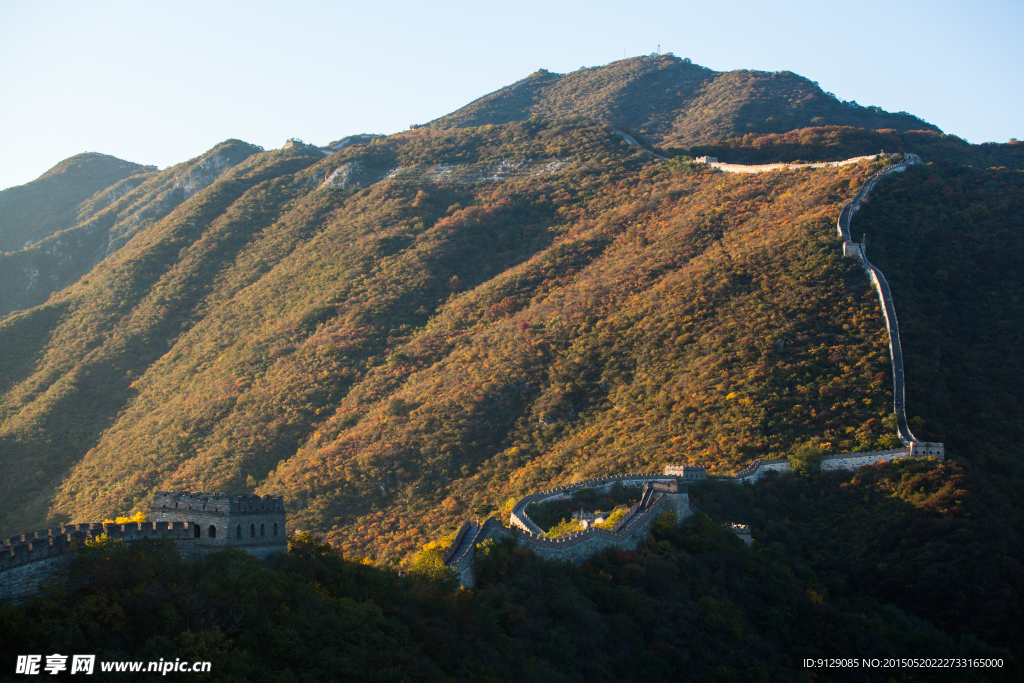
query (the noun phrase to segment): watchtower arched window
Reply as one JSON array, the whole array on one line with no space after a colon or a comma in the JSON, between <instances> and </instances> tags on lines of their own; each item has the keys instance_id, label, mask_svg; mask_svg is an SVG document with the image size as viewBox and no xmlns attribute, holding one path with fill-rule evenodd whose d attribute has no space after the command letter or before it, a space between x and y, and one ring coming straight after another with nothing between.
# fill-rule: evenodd
<instances>
[{"instance_id":1,"label":"watchtower arched window","mask_svg":"<svg viewBox=\"0 0 1024 683\"><path fill-rule=\"evenodd\" d=\"M239 539L243 538L242 537L242 529L241 524L237 525L236 533L236 537Z\"/></svg>"},{"instance_id":2,"label":"watchtower arched window","mask_svg":"<svg viewBox=\"0 0 1024 683\"><path fill-rule=\"evenodd\" d=\"M275 536L278 535L278 524L276 523L274 523L273 529L273 533Z\"/></svg>"},{"instance_id":3,"label":"watchtower arched window","mask_svg":"<svg viewBox=\"0 0 1024 683\"><path fill-rule=\"evenodd\" d=\"M215 525L210 525L208 531L208 535L211 539L216 537L216 529Z\"/></svg>"},{"instance_id":4,"label":"watchtower arched window","mask_svg":"<svg viewBox=\"0 0 1024 683\"><path fill-rule=\"evenodd\" d=\"M201 528L198 524L194 524L194 537L196 538L200 538L201 536Z\"/></svg>"},{"instance_id":5,"label":"watchtower arched window","mask_svg":"<svg viewBox=\"0 0 1024 683\"><path fill-rule=\"evenodd\" d=\"M265 536L265 524L261 524L260 529L260 535L261 537Z\"/></svg>"},{"instance_id":6,"label":"watchtower arched window","mask_svg":"<svg viewBox=\"0 0 1024 683\"><path fill-rule=\"evenodd\" d=\"M250 533L251 537L255 537L256 533L255 528L255 524L251 524Z\"/></svg>"}]
</instances>

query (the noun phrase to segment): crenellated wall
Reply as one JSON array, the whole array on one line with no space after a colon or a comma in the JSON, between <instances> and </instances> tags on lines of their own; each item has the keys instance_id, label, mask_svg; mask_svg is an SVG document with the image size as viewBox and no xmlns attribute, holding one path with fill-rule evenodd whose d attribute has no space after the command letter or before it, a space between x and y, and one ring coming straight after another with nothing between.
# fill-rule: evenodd
<instances>
[{"instance_id":1,"label":"crenellated wall","mask_svg":"<svg viewBox=\"0 0 1024 683\"><path fill-rule=\"evenodd\" d=\"M283 496L260 496L253 494L196 493L189 492L173 493L159 492L155 495L148 522L120 524L108 523L71 524L6 539L0 549L0 600L20 601L36 592L39 584L57 579L81 546L88 540L102 535L128 543L146 539L172 539L182 555L191 559L232 546L260 558L287 550Z\"/></svg>"},{"instance_id":2,"label":"crenellated wall","mask_svg":"<svg viewBox=\"0 0 1024 683\"><path fill-rule=\"evenodd\" d=\"M944 450L941 444L926 444L918 441L910 431L906 416L904 370L898 323L890 289L884 274L867 259L865 245L852 240L850 223L853 216L878 182L888 174L896 172L904 172L908 166L923 164L919 156L912 153L905 153L899 163L889 165L872 174L862 185L852 200L843 206L837 220L837 232L842 242L843 255L859 259L878 293L889 337L890 356L893 369L894 401L894 412L897 417L897 434L906 446L913 448L915 444L934 450L937 445L940 459L944 457ZM703 157L696 160L727 172L742 173L757 173L785 168L806 166L816 168L845 165L877 157L863 156L836 162L827 162L811 164L788 164L784 163L757 165L725 164L712 157ZM761 475L754 472L752 482ZM780 465L774 469L787 467Z\"/></svg>"},{"instance_id":3,"label":"crenellated wall","mask_svg":"<svg viewBox=\"0 0 1024 683\"><path fill-rule=\"evenodd\" d=\"M580 563L595 553L607 547L634 549L647 537L650 526L662 512L670 512L677 515L682 512L684 517L689 515L688 494L684 492L678 496L663 494L654 495L648 507L640 513L633 515L626 525L612 530L607 530L594 527L551 539L541 537L497 525L482 540L511 536L515 537L521 547L529 548L543 559Z\"/></svg>"},{"instance_id":4,"label":"crenellated wall","mask_svg":"<svg viewBox=\"0 0 1024 683\"><path fill-rule=\"evenodd\" d=\"M169 538L180 541L192 540L191 528L185 523L149 522L118 525L93 523L73 524L6 539L0 549L0 600L7 599L18 601L34 593L39 583L56 579L60 570L68 564L76 551L85 541L105 534L109 537L131 542L146 538Z\"/></svg>"},{"instance_id":5,"label":"crenellated wall","mask_svg":"<svg viewBox=\"0 0 1024 683\"><path fill-rule=\"evenodd\" d=\"M667 465L664 471L664 475L674 476L684 482L693 482L703 480L707 478L707 467L686 465L680 466Z\"/></svg>"},{"instance_id":6,"label":"crenellated wall","mask_svg":"<svg viewBox=\"0 0 1024 683\"><path fill-rule=\"evenodd\" d=\"M732 477L722 476L713 476L712 479L727 479L742 483L754 483L770 471L782 472L792 470L791 465L788 459L784 458L772 459L756 460Z\"/></svg>"},{"instance_id":7,"label":"crenellated wall","mask_svg":"<svg viewBox=\"0 0 1024 683\"><path fill-rule=\"evenodd\" d=\"M867 259L865 244L852 242L850 224L853 214L858 211L862 202L881 178L890 173L905 171L907 167L923 163L917 155L908 152L900 163L888 166L873 174L864 184L853 199L844 206L837 221L837 231L843 242L843 255L855 258L861 263L878 294L889 339L889 348L893 374L894 412L897 418L897 432L903 443L911 449L939 450L938 457L944 458L944 449L941 444L919 442L909 429L906 413L904 367L898 320L892 298L891 290L883 273Z\"/></svg>"},{"instance_id":8,"label":"crenellated wall","mask_svg":"<svg viewBox=\"0 0 1024 683\"><path fill-rule=\"evenodd\" d=\"M457 533L455 538L452 543L443 555L443 562L447 565L458 550L466 534L473 526L468 519L463 523Z\"/></svg>"},{"instance_id":9,"label":"crenellated wall","mask_svg":"<svg viewBox=\"0 0 1024 683\"><path fill-rule=\"evenodd\" d=\"M276 552L286 552L287 542L285 531L286 521L283 496L275 495L175 492L158 492L154 497L149 516L154 521L184 521L190 524L197 548L207 552L230 547L236 547L262 559Z\"/></svg>"},{"instance_id":10,"label":"crenellated wall","mask_svg":"<svg viewBox=\"0 0 1024 683\"><path fill-rule=\"evenodd\" d=\"M486 540L514 539L520 547L528 548L543 559L580 563L603 548L635 549L647 536L650 526L662 512L669 512L682 519L691 515L687 485L673 476L646 474L627 474L589 480L540 492L524 497L513 509L510 527L505 527L493 517L478 526L465 521L455 539L443 556L445 563L457 572L462 586L471 587L475 586L474 566L476 546ZM605 489L616 484L627 486L645 486L641 498L611 530L592 527L551 539L542 536L543 532L527 515L526 510L531 503L571 497L574 492L584 488Z\"/></svg>"},{"instance_id":11,"label":"crenellated wall","mask_svg":"<svg viewBox=\"0 0 1024 683\"><path fill-rule=\"evenodd\" d=\"M873 465L883 461L888 462L902 459L935 457L940 460L944 460L944 445L940 443L916 441L906 446L894 449L844 453L825 456L821 462L820 469L825 471L844 470L855 470L868 465ZM712 476L711 479L733 481L740 483L754 483L770 471L784 472L792 469L790 461L785 458L755 461L733 476Z\"/></svg>"},{"instance_id":12,"label":"crenellated wall","mask_svg":"<svg viewBox=\"0 0 1024 683\"><path fill-rule=\"evenodd\" d=\"M476 584L473 570L476 546L487 539L514 538L520 547L528 548L541 558L578 563L605 547L633 549L647 536L650 526L661 512L671 512L681 520L692 514L686 481L677 476L681 473L688 474L693 481L704 479L705 469L668 464L664 474L627 474L595 479L542 491L524 497L513 508L508 529L493 517L480 526L465 520L442 560L457 572L462 586L472 587ZM542 531L528 516L528 506L534 503L567 498L583 488L607 488L617 483L626 486L644 485L642 498L612 530L591 527L552 539L543 538ZM887 450L838 454L827 456L821 462L821 470L854 470L867 465L907 458L944 457L943 444L916 442L908 446ZM733 476L713 476L708 478L741 483L755 483L769 471L787 472L793 468L787 458L756 461ZM731 530L749 545L751 541L749 528L739 529L735 525Z\"/></svg>"},{"instance_id":13,"label":"crenellated wall","mask_svg":"<svg viewBox=\"0 0 1024 683\"><path fill-rule=\"evenodd\" d=\"M625 486L642 486L650 482L661 481L675 481L676 477L667 473L662 475L632 473L593 479L542 491L529 495L520 500L513 508L511 516L511 524L525 532L536 535L540 535L544 532L528 517L527 509L531 504L572 497L574 492L583 488L606 489L618 484Z\"/></svg>"},{"instance_id":14,"label":"crenellated wall","mask_svg":"<svg viewBox=\"0 0 1024 683\"><path fill-rule=\"evenodd\" d=\"M688 503L688 497L684 492L682 505L670 495L658 494L643 514L635 515L625 527L614 530L591 528L552 539L543 538L514 527L504 527L496 518L491 518L479 527L473 526L462 544L464 548L447 564L458 573L461 585L468 588L475 587L475 577L473 571L476 545L488 540L514 539L520 547L529 549L542 559L577 563L581 563L598 551L610 547L626 550L636 549L648 535L650 527L662 512L670 512L685 517L691 514Z\"/></svg>"}]
</instances>

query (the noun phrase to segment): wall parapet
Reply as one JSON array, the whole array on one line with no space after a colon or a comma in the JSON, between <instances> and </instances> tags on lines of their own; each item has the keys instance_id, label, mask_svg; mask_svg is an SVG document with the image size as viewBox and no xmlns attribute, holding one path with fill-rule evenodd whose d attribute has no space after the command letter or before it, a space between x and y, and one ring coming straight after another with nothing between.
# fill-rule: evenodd
<instances>
[{"instance_id":1,"label":"wall parapet","mask_svg":"<svg viewBox=\"0 0 1024 683\"><path fill-rule=\"evenodd\" d=\"M522 547L528 548L542 558L576 562L581 562L594 553L606 547L634 548L645 538L650 526L661 512L672 512L680 519L691 515L687 485L673 476L654 474L624 474L582 481L574 484L540 491L522 498L513 508L509 527L504 526L493 517L478 526L465 521L458 534L443 556L445 564L456 571L463 586L472 587L476 584L473 569L476 545L487 540L513 539ZM604 529L593 526L554 538L544 538L543 532L528 516L526 509L531 503L568 497L574 492L586 488L607 488L618 483L625 485L643 485L644 489L641 499L612 529Z\"/></svg>"},{"instance_id":2,"label":"wall parapet","mask_svg":"<svg viewBox=\"0 0 1024 683\"><path fill-rule=\"evenodd\" d=\"M452 543L443 555L443 562L447 565L459 547L466 533L472 526L469 520L463 522Z\"/></svg>"},{"instance_id":3,"label":"wall parapet","mask_svg":"<svg viewBox=\"0 0 1024 683\"><path fill-rule=\"evenodd\" d=\"M466 587L474 587L473 566L476 546L486 540L512 538L522 547L528 548L542 558L578 562L605 547L636 547L660 512L671 511L681 519L692 514L686 482L667 473L685 471L682 465L666 465L664 474L628 474L588 480L574 484L543 490L525 497L514 506L509 527L505 527L494 517L480 525L464 522L452 543L443 555L444 563L458 573L461 584ZM616 526L609 530L593 526L554 538L545 538L540 528L526 514L527 507L534 502L570 497L574 490L610 486L616 483L644 483L644 490L641 499ZM942 444L918 442L895 449L835 454L822 458L822 470L845 469L851 470L878 462L909 458L943 457ZM757 460L733 476L711 476L707 479L754 483L769 471L786 471L792 469L790 461L784 458ZM749 529L735 525L729 529L750 545Z\"/></svg>"},{"instance_id":4,"label":"wall parapet","mask_svg":"<svg viewBox=\"0 0 1024 683\"><path fill-rule=\"evenodd\" d=\"M904 368L898 320L894 306L890 287L883 273L868 260L864 243L852 242L850 224L853 214L859 210L861 204L882 177L894 172L904 172L909 166L922 164L920 157L912 153L906 153L899 163L887 166L874 174L864 183L852 200L843 206L837 222L837 231L843 242L843 255L856 258L861 264L878 293L880 303L889 339L889 348L893 374L893 410L897 417L897 433L902 442L912 450L922 447L926 442L919 441L910 430L906 415ZM944 446L937 444L940 458L944 458ZM933 451L936 444L931 444Z\"/></svg>"},{"instance_id":5,"label":"wall parapet","mask_svg":"<svg viewBox=\"0 0 1024 683\"><path fill-rule=\"evenodd\" d=\"M920 459L933 457L944 461L944 445L940 443L915 441L908 445L893 449L852 452L827 455L822 458L820 470L856 470L863 466L903 459ZM709 479L721 481L730 481L740 483L755 483L769 471L792 471L792 463L786 458L756 460L734 475L710 475ZM674 466L666 466L667 470Z\"/></svg>"},{"instance_id":6,"label":"wall parapet","mask_svg":"<svg viewBox=\"0 0 1024 683\"><path fill-rule=\"evenodd\" d=\"M637 486L656 481L674 481L677 477L667 474L653 474L631 473L591 479L568 485L540 491L522 498L513 508L511 518L511 524L527 532L538 535L544 532L528 517L527 508L534 503L571 497L573 491L577 491L583 488L593 488L597 489L608 488L617 484L621 484L625 486Z\"/></svg>"},{"instance_id":7,"label":"wall parapet","mask_svg":"<svg viewBox=\"0 0 1024 683\"><path fill-rule=\"evenodd\" d=\"M838 161L800 163L784 162L751 165L743 164L735 164L720 162L716 157L697 157L694 162L703 163L722 171L732 173L744 173L751 174L779 170L810 168L816 169L836 167L858 163L862 161L875 159L880 155L865 155Z\"/></svg>"},{"instance_id":8,"label":"wall parapet","mask_svg":"<svg viewBox=\"0 0 1024 683\"><path fill-rule=\"evenodd\" d=\"M182 492L177 493L157 492L150 512L153 521L118 524L112 522L70 524L5 539L0 550L0 599L20 600L35 593L40 582L56 579L59 571L85 542L103 535L127 543L151 539L169 539L179 544L184 554L192 557L227 547L237 548L261 558L287 549L286 519L282 495L271 495Z\"/></svg>"},{"instance_id":9,"label":"wall parapet","mask_svg":"<svg viewBox=\"0 0 1024 683\"><path fill-rule=\"evenodd\" d=\"M228 515L247 513L284 513L284 501L281 495L238 494L191 492L156 492L150 511L156 512L188 514L193 513Z\"/></svg>"}]
</instances>

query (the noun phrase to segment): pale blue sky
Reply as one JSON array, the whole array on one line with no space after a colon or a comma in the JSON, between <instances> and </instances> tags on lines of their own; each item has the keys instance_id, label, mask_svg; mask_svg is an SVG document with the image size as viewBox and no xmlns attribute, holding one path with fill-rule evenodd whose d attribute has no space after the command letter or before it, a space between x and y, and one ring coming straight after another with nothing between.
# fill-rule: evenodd
<instances>
[{"instance_id":1,"label":"pale blue sky","mask_svg":"<svg viewBox=\"0 0 1024 683\"><path fill-rule=\"evenodd\" d=\"M77 2L0 0L0 188L30 181L63 158L88 150L163 168L188 159L233 136L271 149L293 136L319 145L358 132L392 133L432 119L541 68L563 73L661 49L714 69L790 70L810 78L841 98L894 111L906 110L974 143L1024 137L1024 3L1019 0L807 2L651 1L525 2L201 2Z\"/></svg>"}]
</instances>

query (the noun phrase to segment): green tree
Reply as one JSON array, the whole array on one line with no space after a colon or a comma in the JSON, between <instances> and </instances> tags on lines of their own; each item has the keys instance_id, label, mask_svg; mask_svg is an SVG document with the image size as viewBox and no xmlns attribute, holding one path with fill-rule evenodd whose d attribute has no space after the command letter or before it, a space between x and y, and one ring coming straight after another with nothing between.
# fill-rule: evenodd
<instances>
[{"instance_id":1,"label":"green tree","mask_svg":"<svg viewBox=\"0 0 1024 683\"><path fill-rule=\"evenodd\" d=\"M811 472L819 470L824 453L821 447L813 441L809 441L796 449L789 457L790 462L794 470L800 472Z\"/></svg>"}]
</instances>

